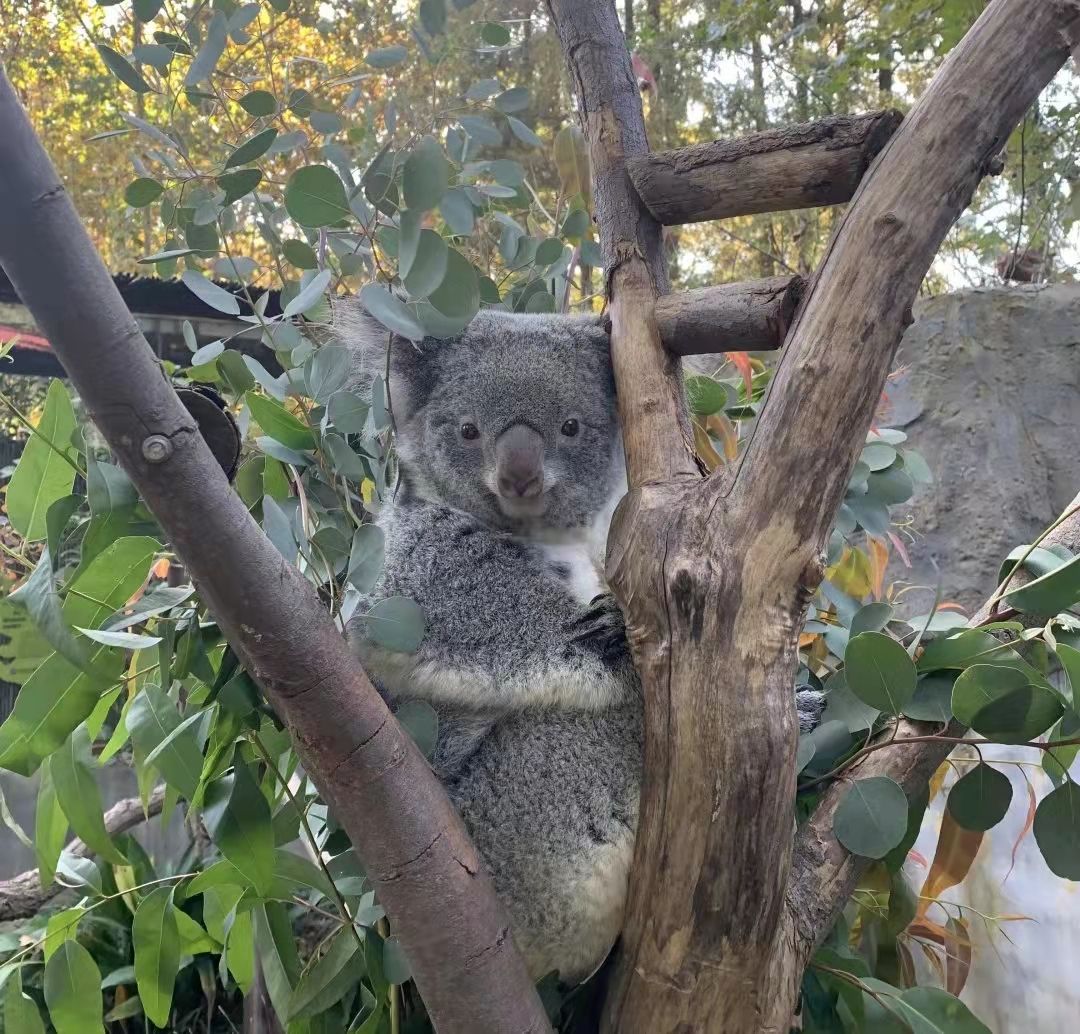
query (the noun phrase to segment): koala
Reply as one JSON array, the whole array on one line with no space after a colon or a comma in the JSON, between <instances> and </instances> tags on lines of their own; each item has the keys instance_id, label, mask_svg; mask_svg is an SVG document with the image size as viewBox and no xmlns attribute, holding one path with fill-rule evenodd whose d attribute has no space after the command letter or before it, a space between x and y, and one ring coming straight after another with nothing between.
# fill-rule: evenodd
<instances>
[{"instance_id":1,"label":"koala","mask_svg":"<svg viewBox=\"0 0 1080 1034\"><path fill-rule=\"evenodd\" d=\"M349 634L368 673L391 706L419 697L439 714L440 730L432 764L463 819L511 915L514 937L535 979L556 970L566 984L582 982L604 962L621 927L637 820L643 744L642 691L629 653L622 616L601 578L608 523L626 485L607 330L597 318L481 312L455 340L390 341L388 388L399 464L399 484L376 518L385 535L385 576L365 605L396 594L411 598L424 610L428 629L417 651L409 656L378 648L352 624ZM356 304L335 316L341 337L370 376L386 368L387 332ZM799 707L804 727L815 722L823 705L817 694L802 693Z\"/></svg>"}]
</instances>

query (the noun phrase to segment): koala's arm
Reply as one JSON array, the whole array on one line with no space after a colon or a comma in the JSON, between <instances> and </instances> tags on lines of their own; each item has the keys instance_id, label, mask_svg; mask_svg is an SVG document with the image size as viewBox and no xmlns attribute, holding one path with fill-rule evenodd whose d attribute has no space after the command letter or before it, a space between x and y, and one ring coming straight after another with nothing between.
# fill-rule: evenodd
<instances>
[{"instance_id":1,"label":"koala's arm","mask_svg":"<svg viewBox=\"0 0 1080 1034\"><path fill-rule=\"evenodd\" d=\"M639 692L619 609L606 597L587 607L577 600L545 557L529 546L492 530L467 515L443 507L421 504L395 509L382 524L386 537L386 574L371 601L396 595L412 599L425 611L426 633L417 653L408 655L387 651L372 644L360 629L349 633L364 664L391 696L423 697L435 703L463 706L496 714L536 706L599 710L619 703L630 692Z\"/></svg>"}]
</instances>

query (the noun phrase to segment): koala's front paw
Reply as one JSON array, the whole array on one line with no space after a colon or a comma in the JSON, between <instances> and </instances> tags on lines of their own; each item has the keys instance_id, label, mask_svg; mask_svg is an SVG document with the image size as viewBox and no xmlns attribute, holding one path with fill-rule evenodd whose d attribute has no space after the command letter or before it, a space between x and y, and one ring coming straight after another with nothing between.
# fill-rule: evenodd
<instances>
[{"instance_id":1,"label":"koala's front paw","mask_svg":"<svg viewBox=\"0 0 1080 1034\"><path fill-rule=\"evenodd\" d=\"M585 613L567 625L567 630L570 634L569 645L587 650L597 655L602 662L613 668L629 662L630 656L623 614L614 597L608 593L594 597Z\"/></svg>"},{"instance_id":2,"label":"koala's front paw","mask_svg":"<svg viewBox=\"0 0 1080 1034\"><path fill-rule=\"evenodd\" d=\"M796 705L800 728L800 732L807 733L813 730L820 722L826 703L826 698L825 694L808 686L804 685L796 688Z\"/></svg>"}]
</instances>

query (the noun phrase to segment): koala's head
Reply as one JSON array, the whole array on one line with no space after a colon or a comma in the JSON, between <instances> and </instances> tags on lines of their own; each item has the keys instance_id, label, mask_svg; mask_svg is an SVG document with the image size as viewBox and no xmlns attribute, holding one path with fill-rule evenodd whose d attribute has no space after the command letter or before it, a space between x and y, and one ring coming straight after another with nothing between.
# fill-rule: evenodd
<instances>
[{"instance_id":1,"label":"koala's head","mask_svg":"<svg viewBox=\"0 0 1080 1034\"><path fill-rule=\"evenodd\" d=\"M484 310L457 339L426 339L418 345L394 336L390 342L389 393L402 472L418 491L508 530L567 529L587 525L603 510L624 477L607 332L597 318L510 314ZM345 343L357 348L369 377L385 368L386 330L354 303L336 317Z\"/></svg>"}]
</instances>

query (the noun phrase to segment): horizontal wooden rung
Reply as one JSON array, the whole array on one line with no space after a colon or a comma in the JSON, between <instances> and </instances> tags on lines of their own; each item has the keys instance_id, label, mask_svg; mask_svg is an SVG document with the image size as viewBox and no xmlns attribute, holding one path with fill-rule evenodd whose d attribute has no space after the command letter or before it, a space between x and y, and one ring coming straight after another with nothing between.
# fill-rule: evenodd
<instances>
[{"instance_id":1,"label":"horizontal wooden rung","mask_svg":"<svg viewBox=\"0 0 1080 1034\"><path fill-rule=\"evenodd\" d=\"M674 225L767 212L800 209L847 202L853 196L865 171L902 122L901 112L890 109L854 116L837 116L729 140L718 140L629 159L626 166L636 190L654 217L664 225Z\"/></svg>"}]
</instances>

